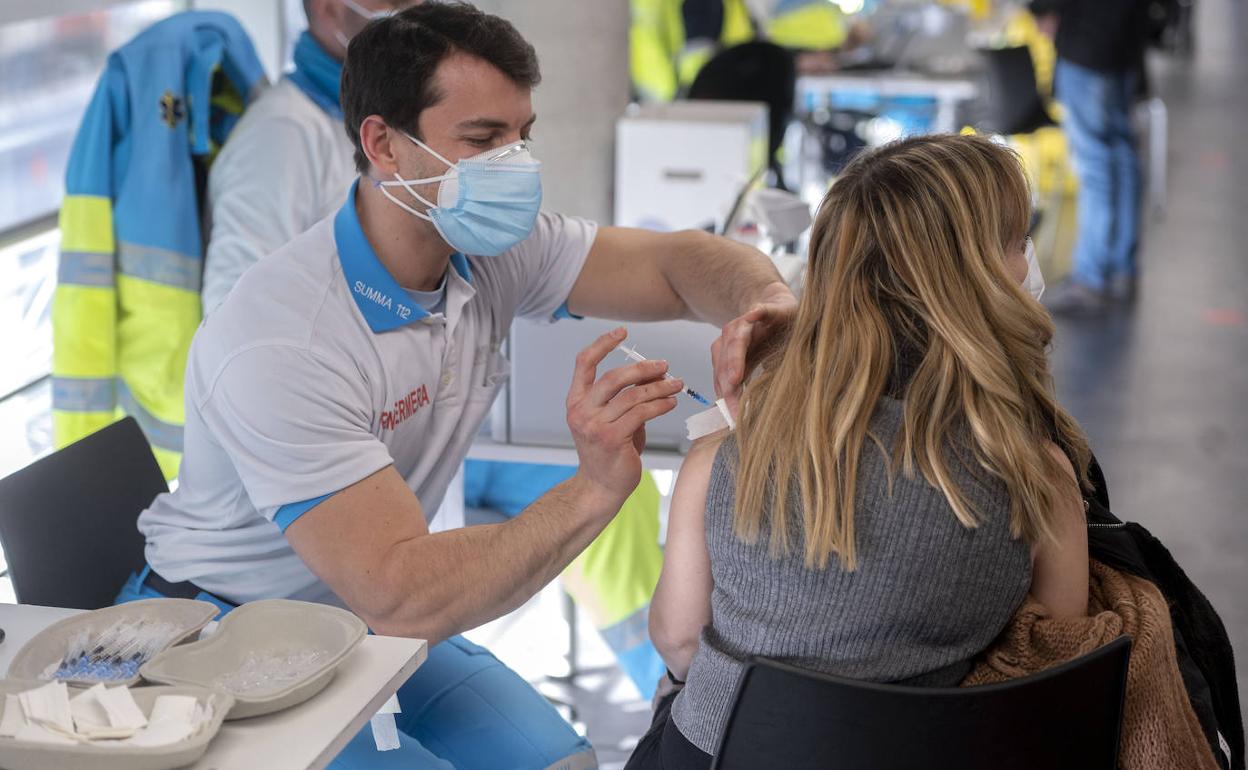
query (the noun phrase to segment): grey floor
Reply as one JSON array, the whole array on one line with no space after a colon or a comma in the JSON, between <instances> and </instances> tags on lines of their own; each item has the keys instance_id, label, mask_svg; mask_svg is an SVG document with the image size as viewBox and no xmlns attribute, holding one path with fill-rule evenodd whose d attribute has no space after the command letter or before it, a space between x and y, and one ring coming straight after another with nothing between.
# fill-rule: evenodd
<instances>
[{"instance_id":1,"label":"grey floor","mask_svg":"<svg viewBox=\"0 0 1248 770\"><path fill-rule=\"evenodd\" d=\"M1143 524L1158 536L1221 613L1238 654L1241 702L1248 691L1248 269L1248 95L1248 4L1234 0L1199 0L1197 51L1192 61L1153 60L1154 87L1168 107L1170 135L1168 200L1162 216L1148 220L1143 247L1141 294L1135 308L1098 321L1059 322L1053 364L1061 401L1084 426L1105 470L1115 513Z\"/></svg>"}]
</instances>

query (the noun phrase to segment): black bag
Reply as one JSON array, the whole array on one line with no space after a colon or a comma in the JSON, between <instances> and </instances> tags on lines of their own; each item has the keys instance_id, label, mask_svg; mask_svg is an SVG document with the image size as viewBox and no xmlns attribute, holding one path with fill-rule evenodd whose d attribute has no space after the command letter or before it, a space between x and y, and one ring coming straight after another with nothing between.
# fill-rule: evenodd
<instances>
[{"instance_id":1,"label":"black bag","mask_svg":"<svg viewBox=\"0 0 1248 770\"><path fill-rule=\"evenodd\" d=\"M1163 544L1140 524L1120 521L1111 511L1103 472L1094 459L1089 470L1095 493L1088 501L1089 557L1120 571L1148 580L1156 586L1168 602L1173 627L1178 665L1191 703L1216 759L1225 770L1245 770L1244 735L1232 646L1224 625L1211 603L1186 575Z\"/></svg>"}]
</instances>

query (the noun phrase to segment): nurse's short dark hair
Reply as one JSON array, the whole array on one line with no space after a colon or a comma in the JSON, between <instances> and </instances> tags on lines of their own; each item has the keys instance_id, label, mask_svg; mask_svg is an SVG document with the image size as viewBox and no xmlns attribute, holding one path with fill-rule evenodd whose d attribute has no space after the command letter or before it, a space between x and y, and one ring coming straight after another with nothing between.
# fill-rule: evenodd
<instances>
[{"instance_id":1,"label":"nurse's short dark hair","mask_svg":"<svg viewBox=\"0 0 1248 770\"><path fill-rule=\"evenodd\" d=\"M350 41L342 74L340 96L346 130L354 146L354 158L358 170L364 174L370 165L361 145L360 126L369 115L379 115L389 125L416 133L419 115L442 98L432 82L440 62L459 51L491 64L519 86L533 89L540 81L540 71L535 50L507 20L483 12L467 3L428 0L391 16L372 21Z\"/></svg>"}]
</instances>

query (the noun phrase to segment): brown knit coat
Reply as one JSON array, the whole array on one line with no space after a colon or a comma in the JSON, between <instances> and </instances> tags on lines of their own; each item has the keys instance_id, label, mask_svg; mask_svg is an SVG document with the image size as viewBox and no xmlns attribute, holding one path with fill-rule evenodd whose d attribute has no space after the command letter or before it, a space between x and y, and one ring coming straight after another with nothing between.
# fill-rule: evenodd
<instances>
[{"instance_id":1,"label":"brown knit coat","mask_svg":"<svg viewBox=\"0 0 1248 770\"><path fill-rule=\"evenodd\" d=\"M1090 564L1089 617L1070 620L1054 620L1043 605L1029 598L962 684L968 686L996 683L1042 671L1085 654L1125 633L1134 640L1128 669L1124 719L1118 766L1120 770L1218 770L1218 765L1189 701L1178 667L1167 601L1150 581L1122 573L1093 560Z\"/></svg>"}]
</instances>

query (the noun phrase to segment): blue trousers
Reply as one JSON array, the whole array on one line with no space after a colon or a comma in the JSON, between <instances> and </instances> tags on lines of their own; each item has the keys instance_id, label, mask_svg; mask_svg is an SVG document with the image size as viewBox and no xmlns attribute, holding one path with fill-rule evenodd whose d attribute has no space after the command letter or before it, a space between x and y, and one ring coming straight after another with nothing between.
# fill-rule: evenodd
<instances>
[{"instance_id":1,"label":"blue trousers","mask_svg":"<svg viewBox=\"0 0 1248 770\"><path fill-rule=\"evenodd\" d=\"M1065 110L1063 128L1068 140L1079 181L1077 234L1074 248L1072 278L1078 283L1098 291L1103 290L1108 280L1115 275L1135 276L1140 215L1141 178L1137 150L1130 124L1130 108L1133 103L1138 77L1134 72L1102 73L1059 59L1055 71L1055 91Z\"/></svg>"},{"instance_id":2,"label":"blue trousers","mask_svg":"<svg viewBox=\"0 0 1248 770\"><path fill-rule=\"evenodd\" d=\"M330 764L331 770L593 770L598 765L591 745L571 728L539 693L485 649L461 637L454 637L429 649L427 661L397 690L401 713L396 715L400 748L380 753L376 747L370 726L363 728ZM119 603L163 596L142 581L143 575L131 575L114 602ZM206 595L200 597L223 607L220 616L233 609Z\"/></svg>"}]
</instances>

